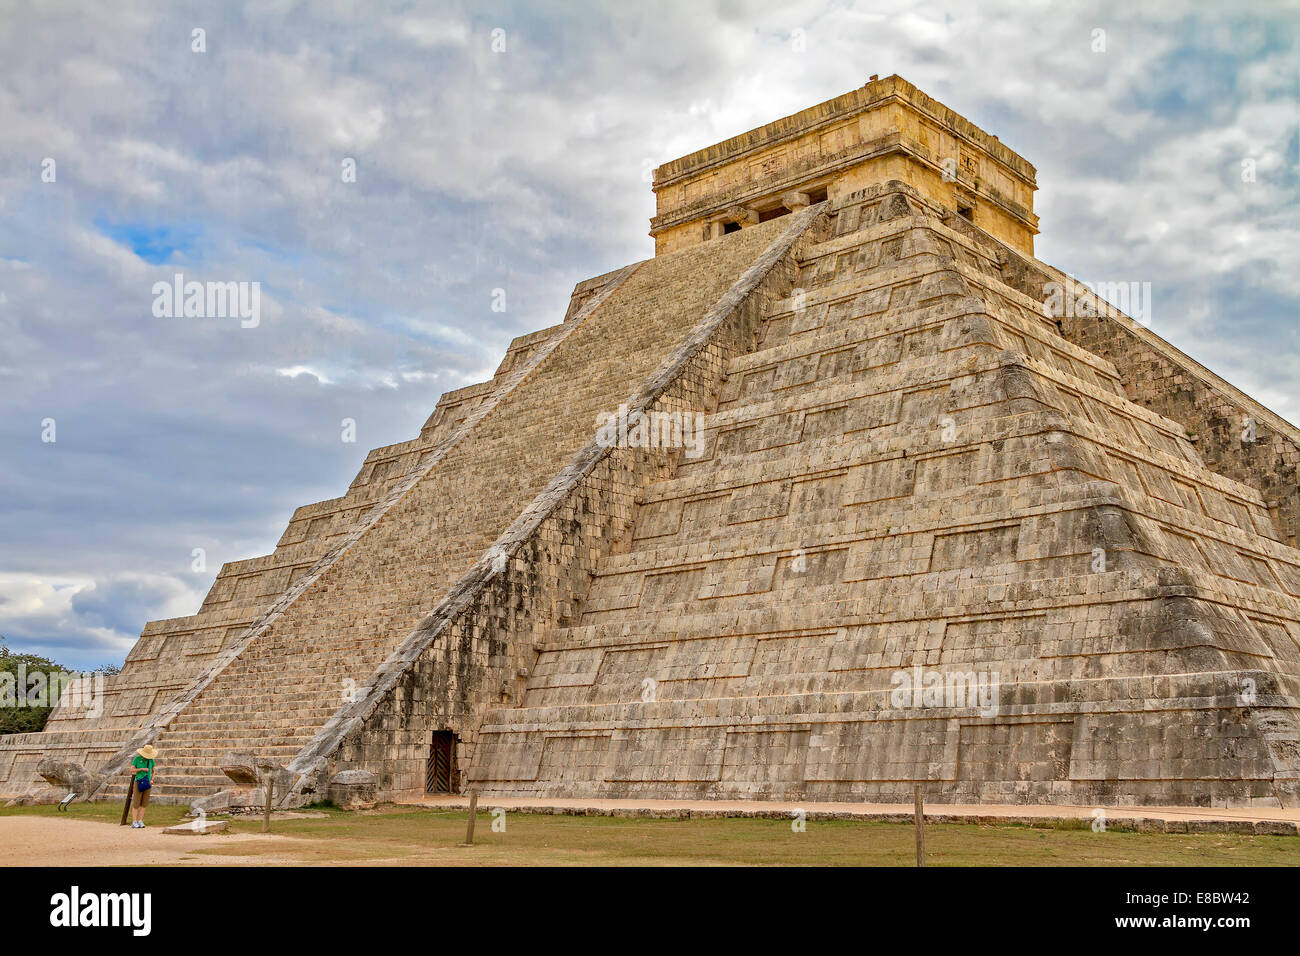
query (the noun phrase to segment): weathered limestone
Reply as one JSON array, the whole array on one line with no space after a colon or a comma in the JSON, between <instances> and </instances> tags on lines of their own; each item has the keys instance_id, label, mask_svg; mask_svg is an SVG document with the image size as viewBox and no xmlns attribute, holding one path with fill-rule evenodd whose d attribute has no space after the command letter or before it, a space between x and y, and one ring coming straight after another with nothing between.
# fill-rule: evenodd
<instances>
[{"instance_id":1,"label":"weathered limestone","mask_svg":"<svg viewBox=\"0 0 1300 956\"><path fill-rule=\"evenodd\" d=\"M233 746L288 763L305 776L292 798L318 793L331 771L313 756L403 662L390 660L445 594L462 594L453 585L546 487L590 440L597 416L629 400L663 357L659 342L680 342L770 246L791 228L791 222L772 222L708 249L690 250L619 271L555 332L506 375L492 400L481 403L255 620L252 626L124 742L106 764L108 796L121 789L115 776L141 744L154 741L168 758L157 800L188 800L225 787L220 760ZM532 640L512 650L487 642L481 660L514 675L525 666ZM403 753L409 787L422 775L428 743L420 744L421 754ZM602 491L610 514L630 518L631 494ZM477 689L459 708L472 717L484 695L496 695L500 681ZM703 408L710 397L697 388L679 400ZM464 742L472 738L472 720L453 719ZM745 312L750 328L756 328L762 308L752 303ZM552 407L556 394L566 395L565 415ZM546 596L548 612L570 613ZM465 487L478 487L480 494L465 496Z\"/></svg>"},{"instance_id":2,"label":"weathered limestone","mask_svg":"<svg viewBox=\"0 0 1300 956\"><path fill-rule=\"evenodd\" d=\"M38 774L52 786L77 794L79 799L85 799L98 790L103 781L101 777L77 763L50 758L44 758L37 767Z\"/></svg>"},{"instance_id":3,"label":"weathered limestone","mask_svg":"<svg viewBox=\"0 0 1300 956\"><path fill-rule=\"evenodd\" d=\"M242 805L236 798L236 791L225 789L206 796L197 798L191 802L190 813L196 815L228 811L233 806Z\"/></svg>"},{"instance_id":4,"label":"weathered limestone","mask_svg":"<svg viewBox=\"0 0 1300 956\"><path fill-rule=\"evenodd\" d=\"M363 770L344 770L331 777L326 794L327 800L336 806L347 809L363 809L372 807L377 804L378 780L374 774Z\"/></svg>"},{"instance_id":5,"label":"weathered limestone","mask_svg":"<svg viewBox=\"0 0 1300 956\"><path fill-rule=\"evenodd\" d=\"M654 172L657 213L650 226L658 254L681 249L827 198L834 201L874 183L897 180L912 186L924 197L967 219L1020 253L1032 255L1038 220L1033 211L1035 168L1003 144L898 76L890 76L821 104L662 165Z\"/></svg>"},{"instance_id":6,"label":"weathered limestone","mask_svg":"<svg viewBox=\"0 0 1300 956\"><path fill-rule=\"evenodd\" d=\"M460 736L467 766L484 706L520 695L540 634L577 616L592 575L605 555L628 536L633 495L642 484L671 467L671 457L589 443L581 451L378 672L379 681L362 700L340 711L290 766L303 776L300 792L310 792L326 766L369 766L381 772L382 788L387 794L419 793L429 755L427 742L432 731L452 729ZM778 230L755 231L774 240L689 332L663 364L625 403L633 410L713 408L726 360L751 348L765 308L790 288L794 260L803 245L819 234L820 210L808 209ZM498 570L495 555L509 556Z\"/></svg>"},{"instance_id":7,"label":"weathered limestone","mask_svg":"<svg viewBox=\"0 0 1300 956\"><path fill-rule=\"evenodd\" d=\"M227 754L222 758L219 765L222 773L236 784L243 786L254 786L259 784L261 778L256 757L250 752L235 751Z\"/></svg>"},{"instance_id":8,"label":"weathered limestone","mask_svg":"<svg viewBox=\"0 0 1300 956\"><path fill-rule=\"evenodd\" d=\"M1001 244L944 226L945 213L900 183L850 196L833 211L835 236L804 254L795 295L768 313L759 350L732 360L720 407L710 420L711 453L642 491L630 548L601 564L579 620L545 635L519 705L492 710L480 730L470 783L496 795L905 801L918 781L932 800L958 802L1295 804L1300 755L1295 699L1300 661L1300 554L1280 543L1260 492L1207 470L1182 426L1128 402L1116 367L1064 339L1040 305L1001 282ZM997 677L995 706L897 703L899 679L955 673Z\"/></svg>"},{"instance_id":9,"label":"weathered limestone","mask_svg":"<svg viewBox=\"0 0 1300 956\"><path fill-rule=\"evenodd\" d=\"M493 381L445 394L417 439L371 452L346 496L298 509L273 555L227 564L195 618L150 624L129 658L104 719L57 713L48 732L0 739L0 779L11 794L31 786L41 755L77 763L103 796L121 795L128 757L146 741L161 749L159 798L209 808L254 802L271 774L279 807L325 798L346 807L468 785L492 796L908 802L918 782L932 802L1295 806L1300 800L1300 505L1300 432L1108 305L1057 318L1043 311L1049 285L1074 281L1032 258L1034 167L897 76L662 166L657 174L656 258L578 284L563 322L513 342ZM597 416L703 415L701 454L597 441ZM1253 422L1251 448L1238 447L1241 418Z\"/></svg>"},{"instance_id":10,"label":"weathered limestone","mask_svg":"<svg viewBox=\"0 0 1300 956\"><path fill-rule=\"evenodd\" d=\"M1040 301L1048 299L1048 283L1057 283L1093 305L1091 310L1073 309L1060 317L1060 333L1068 340L1112 362L1120 372L1125 394L1130 400L1184 425L1208 467L1259 489L1285 542L1294 548L1300 528L1300 436L1294 426L1173 347L1068 276L1036 260L1028 260L1004 249L1001 277L1015 288Z\"/></svg>"},{"instance_id":11,"label":"weathered limestone","mask_svg":"<svg viewBox=\"0 0 1300 956\"><path fill-rule=\"evenodd\" d=\"M570 323L579 323L636 269L635 264L577 284L563 324L516 338L492 381L446 393L415 440L371 452L346 496L297 509L273 555L225 564L197 616L148 623L128 656L121 673L106 680L103 715L96 717L56 707L43 733L0 736L0 794L17 795L38 788L37 764L45 754L97 768L113 758L155 716L189 696L190 686L239 652L252 630L259 626L285 591L296 588L316 563L341 543L396 485L432 453L455 442L466 421L491 408L518 380L517 372Z\"/></svg>"}]
</instances>

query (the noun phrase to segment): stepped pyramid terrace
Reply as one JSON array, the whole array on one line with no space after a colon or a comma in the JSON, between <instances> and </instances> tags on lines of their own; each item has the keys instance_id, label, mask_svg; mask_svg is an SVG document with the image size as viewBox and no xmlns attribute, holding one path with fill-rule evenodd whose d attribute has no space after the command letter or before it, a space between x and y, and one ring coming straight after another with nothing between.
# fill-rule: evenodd
<instances>
[{"instance_id":1,"label":"stepped pyramid terrace","mask_svg":"<svg viewBox=\"0 0 1300 956\"><path fill-rule=\"evenodd\" d=\"M226 564L194 616L148 623L96 715L57 708L43 732L0 737L0 792L23 795L75 777L92 797L121 799L129 757L146 742L160 750L157 800L256 803L257 778L222 768L276 765L274 803L288 807L331 797L346 779L370 778L381 800L472 788L488 796L909 801L917 783L931 802L1300 806L1300 431L1035 255L1034 166L959 115L894 75L666 164L655 172L654 257L578 283L561 322L513 341L492 380L444 394L417 437L371 451L344 495L298 508L271 554Z\"/></svg>"}]
</instances>

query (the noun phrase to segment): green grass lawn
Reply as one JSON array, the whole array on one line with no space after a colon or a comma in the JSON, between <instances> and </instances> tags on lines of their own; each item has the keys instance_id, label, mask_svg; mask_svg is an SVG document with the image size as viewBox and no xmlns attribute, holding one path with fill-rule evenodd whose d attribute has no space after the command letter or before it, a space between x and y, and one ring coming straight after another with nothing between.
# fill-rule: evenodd
<instances>
[{"instance_id":1,"label":"green grass lawn","mask_svg":"<svg viewBox=\"0 0 1300 956\"><path fill-rule=\"evenodd\" d=\"M474 848L463 847L465 812L388 806L361 814L314 807L303 811L321 816L274 820L269 838L222 846L220 835L197 853L206 857L273 855L278 862L420 865L914 865L914 836L911 824L842 821L808 822L806 832L792 832L789 821L758 819L659 820L507 813L504 832L493 832L493 817L485 809L477 816ZM1140 866L1145 865L1294 865L1300 861L1300 838L1227 834L1154 834L1112 831L1094 834L1085 820L1076 828L1042 828L1013 825L927 824L926 832L927 864L935 866L1004 865ZM103 804L78 804L60 816L117 823L121 807ZM150 826L163 826L183 819L184 807L158 806L149 808ZM232 832L259 834L261 817L232 816ZM0 814L56 814L53 806L3 809Z\"/></svg>"}]
</instances>

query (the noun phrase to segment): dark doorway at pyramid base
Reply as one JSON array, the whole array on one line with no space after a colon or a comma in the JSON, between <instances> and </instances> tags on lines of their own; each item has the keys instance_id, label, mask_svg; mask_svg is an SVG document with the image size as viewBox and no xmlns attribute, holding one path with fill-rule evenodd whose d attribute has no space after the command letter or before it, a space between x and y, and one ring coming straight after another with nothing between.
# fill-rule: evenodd
<instances>
[{"instance_id":1,"label":"dark doorway at pyramid base","mask_svg":"<svg viewBox=\"0 0 1300 956\"><path fill-rule=\"evenodd\" d=\"M456 745L458 741L457 735L449 731L433 732L428 761L426 769L425 792L429 794L450 794L456 792L455 785L457 779L456 764Z\"/></svg>"}]
</instances>

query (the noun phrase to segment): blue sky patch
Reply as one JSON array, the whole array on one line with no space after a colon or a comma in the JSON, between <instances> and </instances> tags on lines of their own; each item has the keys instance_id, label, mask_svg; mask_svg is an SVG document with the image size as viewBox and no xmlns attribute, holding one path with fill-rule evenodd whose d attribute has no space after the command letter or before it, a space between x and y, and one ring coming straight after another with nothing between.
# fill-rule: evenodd
<instances>
[{"instance_id":1,"label":"blue sky patch","mask_svg":"<svg viewBox=\"0 0 1300 956\"><path fill-rule=\"evenodd\" d=\"M102 234L129 248L140 258L154 266L170 261L175 253L180 252L188 257L195 247L196 242L202 231L199 227L191 225L181 226L155 225L143 223L123 223L117 224L98 219L94 225Z\"/></svg>"}]
</instances>

